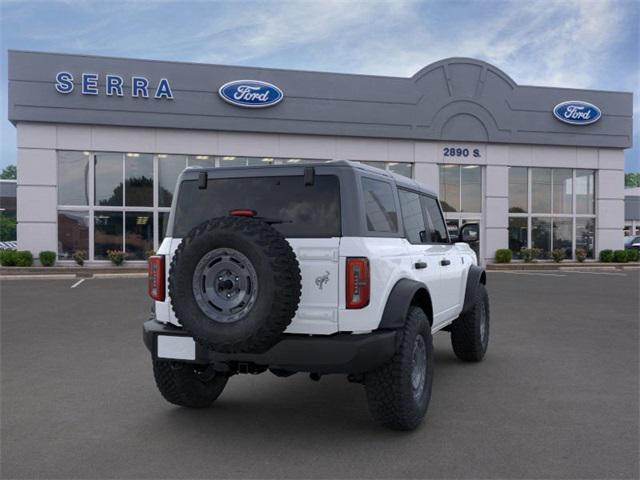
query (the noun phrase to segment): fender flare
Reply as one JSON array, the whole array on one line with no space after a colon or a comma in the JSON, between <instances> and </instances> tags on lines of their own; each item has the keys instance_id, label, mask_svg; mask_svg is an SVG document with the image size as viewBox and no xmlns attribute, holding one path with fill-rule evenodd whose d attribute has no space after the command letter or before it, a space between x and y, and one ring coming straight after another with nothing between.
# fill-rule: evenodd
<instances>
[{"instance_id":1,"label":"fender flare","mask_svg":"<svg viewBox=\"0 0 640 480\"><path fill-rule=\"evenodd\" d=\"M405 278L398 281L391 290L384 309L381 321L378 328L381 329L398 329L404 326L409 309L412 304L416 304L424 309L430 323L434 322L433 321L431 298L428 289L424 283ZM417 302L413 301L417 294Z\"/></svg>"},{"instance_id":2,"label":"fender flare","mask_svg":"<svg viewBox=\"0 0 640 480\"><path fill-rule=\"evenodd\" d=\"M476 265L471 265L468 272L465 293L464 302L461 314L467 313L473 306L476 293L479 284L486 285L486 274L484 269Z\"/></svg>"}]
</instances>

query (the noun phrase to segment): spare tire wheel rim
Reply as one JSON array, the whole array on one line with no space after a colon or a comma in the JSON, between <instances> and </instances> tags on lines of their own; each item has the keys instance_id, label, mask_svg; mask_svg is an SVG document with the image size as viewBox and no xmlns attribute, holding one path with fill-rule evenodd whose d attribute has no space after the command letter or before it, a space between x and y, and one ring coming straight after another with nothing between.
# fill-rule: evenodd
<instances>
[{"instance_id":1,"label":"spare tire wheel rim","mask_svg":"<svg viewBox=\"0 0 640 480\"><path fill-rule=\"evenodd\" d=\"M243 254L235 249L227 248L217 248L204 255L197 264L193 276L193 293L197 304L204 314L211 319L218 322L229 323L238 321L245 317L251 310L257 298L259 285L256 271L251 261Z\"/></svg>"}]
</instances>

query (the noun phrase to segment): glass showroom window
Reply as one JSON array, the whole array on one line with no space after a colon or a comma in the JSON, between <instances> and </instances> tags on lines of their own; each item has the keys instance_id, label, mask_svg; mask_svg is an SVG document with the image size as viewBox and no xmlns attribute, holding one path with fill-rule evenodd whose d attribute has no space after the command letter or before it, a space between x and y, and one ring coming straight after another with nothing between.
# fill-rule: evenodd
<instances>
[{"instance_id":1,"label":"glass showroom window","mask_svg":"<svg viewBox=\"0 0 640 480\"><path fill-rule=\"evenodd\" d=\"M595 249L594 241L595 235L595 172L591 170L580 170L549 168L509 167L509 246L515 258L519 258L521 249L526 247L540 249L542 258L549 258L553 249L563 249L566 258L574 258L576 249L584 249L587 253L588 258L593 258Z\"/></svg>"},{"instance_id":2,"label":"glass showroom window","mask_svg":"<svg viewBox=\"0 0 640 480\"><path fill-rule=\"evenodd\" d=\"M361 163L378 168L389 171L409 178L413 178L413 164L410 163L392 162L361 161Z\"/></svg>"},{"instance_id":3,"label":"glass showroom window","mask_svg":"<svg viewBox=\"0 0 640 480\"><path fill-rule=\"evenodd\" d=\"M165 235L178 175L188 166L218 167L308 163L328 160L315 159L197 155L146 154L134 152L94 152L58 151L58 253L60 259L71 259L74 252L85 251L89 260L108 260L107 250L125 250L128 260L144 260L150 251L157 249Z\"/></svg>"},{"instance_id":4,"label":"glass showroom window","mask_svg":"<svg viewBox=\"0 0 640 480\"><path fill-rule=\"evenodd\" d=\"M448 164L439 166L439 180L440 200L451 237L457 238L460 227L467 223L476 223L480 221L482 209L482 168L478 165L455 165Z\"/></svg>"}]
</instances>

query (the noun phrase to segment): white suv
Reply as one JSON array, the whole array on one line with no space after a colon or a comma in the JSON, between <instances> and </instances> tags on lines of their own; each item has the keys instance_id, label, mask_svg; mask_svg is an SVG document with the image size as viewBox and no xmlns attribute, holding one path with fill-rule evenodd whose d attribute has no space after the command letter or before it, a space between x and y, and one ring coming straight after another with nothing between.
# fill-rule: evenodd
<instances>
[{"instance_id":1,"label":"white suv","mask_svg":"<svg viewBox=\"0 0 640 480\"><path fill-rule=\"evenodd\" d=\"M486 352L489 334L489 310L485 273L477 264L476 255L467 244L451 242L436 195L412 180L355 162L339 161L313 164L209 169L189 167L179 178L165 238L156 256L149 258L149 293L155 301L153 318L144 324L144 340L152 355L155 378L160 392L169 402L188 407L208 407L220 395L229 377L238 373L261 373L268 370L280 377L308 371L315 380L328 373L345 373L351 381L365 384L370 411L376 420L395 429L414 429L426 413L431 394L433 367L432 334L440 330L450 331L454 353L464 361L480 361Z\"/></svg>"}]
</instances>

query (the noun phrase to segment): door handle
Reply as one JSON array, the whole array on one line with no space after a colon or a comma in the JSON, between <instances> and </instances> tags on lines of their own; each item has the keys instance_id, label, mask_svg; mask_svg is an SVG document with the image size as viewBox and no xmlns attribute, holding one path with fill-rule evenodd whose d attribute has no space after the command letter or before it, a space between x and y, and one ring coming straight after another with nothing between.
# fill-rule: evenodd
<instances>
[{"instance_id":1,"label":"door handle","mask_svg":"<svg viewBox=\"0 0 640 480\"><path fill-rule=\"evenodd\" d=\"M427 263L425 262L416 262L414 265L415 269L422 269L427 268Z\"/></svg>"},{"instance_id":2,"label":"door handle","mask_svg":"<svg viewBox=\"0 0 640 480\"><path fill-rule=\"evenodd\" d=\"M447 266L451 264L451 261L447 259L442 259L444 260L441 260L440 264L443 266Z\"/></svg>"}]
</instances>

